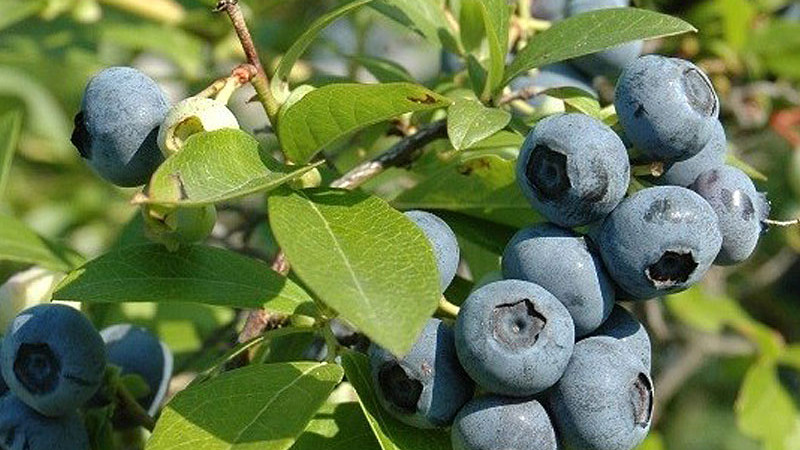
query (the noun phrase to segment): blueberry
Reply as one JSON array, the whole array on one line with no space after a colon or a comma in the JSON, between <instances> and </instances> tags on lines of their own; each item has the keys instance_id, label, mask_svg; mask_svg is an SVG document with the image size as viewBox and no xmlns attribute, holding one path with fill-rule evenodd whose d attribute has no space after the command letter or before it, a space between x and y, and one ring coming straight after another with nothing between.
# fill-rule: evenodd
<instances>
[{"instance_id":1,"label":"blueberry","mask_svg":"<svg viewBox=\"0 0 800 450\"><path fill-rule=\"evenodd\" d=\"M496 396L486 396L473 399L459 412L451 431L453 450L557 450L556 434L547 413L542 405L537 400L518 399Z\"/></svg>"},{"instance_id":2,"label":"blueberry","mask_svg":"<svg viewBox=\"0 0 800 450\"><path fill-rule=\"evenodd\" d=\"M577 58L570 61L582 71L592 76L604 76L612 78L617 77L624 68L637 58L642 53L643 41L632 41L610 49ZM571 17L580 14L603 9L629 7L631 3L627 0L569 0L567 6L567 16Z\"/></svg>"},{"instance_id":3,"label":"blueberry","mask_svg":"<svg viewBox=\"0 0 800 450\"><path fill-rule=\"evenodd\" d=\"M536 284L519 280L504 280L486 285L473 292L462 305L455 327L455 339L458 356L464 368L476 383L485 390L493 393L516 397L531 396L552 386L562 374L571 354L574 341L574 324L566 308L550 293Z\"/></svg>"},{"instance_id":4,"label":"blueberry","mask_svg":"<svg viewBox=\"0 0 800 450\"><path fill-rule=\"evenodd\" d=\"M619 120L629 139L643 154L645 158L666 163L685 160L699 153L711 139L718 124L719 101L710 80L699 68L689 61L655 55L647 55L639 58L626 67L617 84L615 105Z\"/></svg>"},{"instance_id":5,"label":"blueberry","mask_svg":"<svg viewBox=\"0 0 800 450\"><path fill-rule=\"evenodd\" d=\"M553 22L558 21L563 19L565 14L567 0L531 0L531 15L536 18Z\"/></svg>"},{"instance_id":6,"label":"blueberry","mask_svg":"<svg viewBox=\"0 0 800 450\"><path fill-rule=\"evenodd\" d=\"M575 327L575 335L579 338L585 336L593 331L603 323L611 312L615 298L615 288L607 274L601 258L587 237L580 236L569 230L550 224L539 224L519 231L508 244L503 254L502 262L503 274L505 278L529 281L540 285L560 300L571 314Z\"/></svg>"},{"instance_id":7,"label":"blueberry","mask_svg":"<svg viewBox=\"0 0 800 450\"><path fill-rule=\"evenodd\" d=\"M100 176L117 185L127 187L144 185L163 160L157 141L159 126L163 121L169 109L168 101L156 83L144 74L135 69L127 67L112 67L102 71L89 82L84 93L81 110L75 117L75 127L72 137L73 144Z\"/></svg>"},{"instance_id":8,"label":"blueberry","mask_svg":"<svg viewBox=\"0 0 800 450\"><path fill-rule=\"evenodd\" d=\"M372 379L376 394L382 406L394 416L405 423L418 428L432 428L449 426L461 407L472 398L474 391L474 384L460 366L455 350L453 333L452 329L438 319L430 319L416 343L405 357L398 358L373 344L369 349Z\"/></svg>"},{"instance_id":9,"label":"blueberry","mask_svg":"<svg viewBox=\"0 0 800 450\"><path fill-rule=\"evenodd\" d=\"M25 310L13 320L7 331L0 354L3 377L13 393L38 412L47 416L62 416L83 405L98 389L102 382L106 363L105 350L102 339L87 318L80 312L68 306L53 304L43 304Z\"/></svg>"},{"instance_id":10,"label":"blueberry","mask_svg":"<svg viewBox=\"0 0 800 450\"><path fill-rule=\"evenodd\" d=\"M151 416L155 415L166 393L173 370L173 359L172 354L168 347L146 329L128 324L119 324L103 329L100 334L105 344L108 363L120 367L122 375L133 374L140 375L151 389L147 397L136 399Z\"/></svg>"},{"instance_id":11,"label":"blueberry","mask_svg":"<svg viewBox=\"0 0 800 450\"><path fill-rule=\"evenodd\" d=\"M623 201L606 219L599 232L600 253L613 280L633 299L648 299L684 290L700 280L710 267L719 252L722 242L717 217L710 205L700 196L686 188L671 186L646 188Z\"/></svg>"},{"instance_id":12,"label":"blueberry","mask_svg":"<svg viewBox=\"0 0 800 450\"><path fill-rule=\"evenodd\" d=\"M598 120L583 114L572 113L551 116L539 122L528 136L520 152L516 169L517 182L525 195L535 208L549 220L563 227L572 227L585 225L603 218L615 208L625 195L629 181L630 167L626 149L619 137L607 126Z\"/></svg>"},{"instance_id":13,"label":"blueberry","mask_svg":"<svg viewBox=\"0 0 800 450\"><path fill-rule=\"evenodd\" d=\"M90 448L87 432L76 410L67 411L63 416L53 418L40 415L14 395L10 394L0 399L0 448L6 450L86 450Z\"/></svg>"},{"instance_id":14,"label":"blueberry","mask_svg":"<svg viewBox=\"0 0 800 450\"><path fill-rule=\"evenodd\" d=\"M515 78L510 84L511 90L516 92L529 88L535 88L541 90L556 88L575 88L585 92L596 98L597 94L591 83L585 76L570 65L566 63L556 63L542 67L537 71L530 74ZM527 101L530 105L535 107L540 106L549 98L544 94L540 94L532 97Z\"/></svg>"},{"instance_id":15,"label":"blueberry","mask_svg":"<svg viewBox=\"0 0 800 450\"><path fill-rule=\"evenodd\" d=\"M717 121L711 138L708 142L698 154L686 160L673 163L668 166L662 176L657 179L659 184L687 187L693 183L700 174L709 170L723 166L726 160L727 144L725 132L721 122Z\"/></svg>"},{"instance_id":16,"label":"blueberry","mask_svg":"<svg viewBox=\"0 0 800 450\"><path fill-rule=\"evenodd\" d=\"M7 384L6 384L2 375L2 359L0 359L0 397L4 396L8 391L9 390ZM2 347L3 338L1 337L0 337L0 350Z\"/></svg>"},{"instance_id":17,"label":"blueberry","mask_svg":"<svg viewBox=\"0 0 800 450\"><path fill-rule=\"evenodd\" d=\"M621 342L624 348L642 361L644 365L649 371L651 367L651 344L649 336L644 327L623 307L619 305L615 305L609 317L593 334L593 336L605 336L613 338Z\"/></svg>"},{"instance_id":18,"label":"blueberry","mask_svg":"<svg viewBox=\"0 0 800 450\"><path fill-rule=\"evenodd\" d=\"M436 215L423 211L414 210L405 212L406 216L418 226L428 239L432 248L437 261L440 277L440 285L443 292L450 284L454 278L460 261L460 252L456 236L450 227L441 219Z\"/></svg>"},{"instance_id":19,"label":"blueberry","mask_svg":"<svg viewBox=\"0 0 800 450\"><path fill-rule=\"evenodd\" d=\"M592 337L579 342L575 346L573 355L563 376L548 394L549 411L562 444L566 449L599 450L623 450L634 449L646 437L651 424L653 401L653 385L647 369L640 360L622 349L612 337Z\"/></svg>"},{"instance_id":20,"label":"blueberry","mask_svg":"<svg viewBox=\"0 0 800 450\"><path fill-rule=\"evenodd\" d=\"M702 173L690 188L710 203L717 215L722 236L722 246L715 263L721 265L732 265L740 263L748 259L755 249L763 229L762 222L769 215L769 206L764 196L757 192L752 180L742 171L728 165Z\"/></svg>"}]
</instances>

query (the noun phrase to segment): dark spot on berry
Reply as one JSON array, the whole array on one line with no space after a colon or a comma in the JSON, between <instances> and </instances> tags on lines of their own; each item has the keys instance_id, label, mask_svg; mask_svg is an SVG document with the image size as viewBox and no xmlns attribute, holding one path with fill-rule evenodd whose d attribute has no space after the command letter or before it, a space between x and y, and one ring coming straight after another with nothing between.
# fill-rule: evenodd
<instances>
[{"instance_id":1,"label":"dark spot on berry","mask_svg":"<svg viewBox=\"0 0 800 450\"><path fill-rule=\"evenodd\" d=\"M717 100L712 86L706 77L698 70L694 68L690 68L685 70L682 78L685 94L690 105L701 114L709 117L715 114L717 110Z\"/></svg>"},{"instance_id":2,"label":"dark spot on berry","mask_svg":"<svg viewBox=\"0 0 800 450\"><path fill-rule=\"evenodd\" d=\"M681 283L685 283L698 266L691 252L682 253L671 251L666 251L657 262L646 268L646 275L657 289L669 288Z\"/></svg>"},{"instance_id":3,"label":"dark spot on berry","mask_svg":"<svg viewBox=\"0 0 800 450\"><path fill-rule=\"evenodd\" d=\"M564 195L571 187L569 176L567 170L567 156L561 153L554 151L547 146L539 144L535 147L529 158L526 170L526 177L543 200L556 200Z\"/></svg>"},{"instance_id":4,"label":"dark spot on berry","mask_svg":"<svg viewBox=\"0 0 800 450\"><path fill-rule=\"evenodd\" d=\"M662 199L658 199L652 202L650 206L645 213L644 218L645 222L662 222L667 220L671 214L672 207L669 199L664 198Z\"/></svg>"},{"instance_id":5,"label":"dark spot on berry","mask_svg":"<svg viewBox=\"0 0 800 450\"><path fill-rule=\"evenodd\" d=\"M396 361L392 361L387 363L380 368L378 375L379 384L386 399L403 413L412 414L416 412L417 408L417 403L421 395L423 388L422 383L418 380L412 379Z\"/></svg>"},{"instance_id":6,"label":"dark spot on berry","mask_svg":"<svg viewBox=\"0 0 800 450\"><path fill-rule=\"evenodd\" d=\"M523 299L518 302L498 305L494 309L492 313L492 328L495 339L504 344L512 350L519 350L531 347L537 342L538 338L546 323L546 318L537 311L530 299Z\"/></svg>"},{"instance_id":7,"label":"dark spot on berry","mask_svg":"<svg viewBox=\"0 0 800 450\"><path fill-rule=\"evenodd\" d=\"M653 392L652 385L649 378L644 373L639 373L636 380L634 380L631 392L631 400L633 408L635 424L643 428L647 427L651 420L653 404Z\"/></svg>"},{"instance_id":8,"label":"dark spot on berry","mask_svg":"<svg viewBox=\"0 0 800 450\"><path fill-rule=\"evenodd\" d=\"M591 176L585 177L585 180L592 180L591 184L587 183L584 184L589 184L590 188L582 197L585 200L592 203L601 201L605 198L608 192L609 182L609 177L601 162L594 160L591 165Z\"/></svg>"},{"instance_id":9,"label":"dark spot on berry","mask_svg":"<svg viewBox=\"0 0 800 450\"><path fill-rule=\"evenodd\" d=\"M35 344L21 344L17 352L14 362L14 372L19 382L33 395L41 395L49 393L55 390L59 383L61 364L59 359L48 345L43 343L37 343Z\"/></svg>"},{"instance_id":10,"label":"dark spot on berry","mask_svg":"<svg viewBox=\"0 0 800 450\"><path fill-rule=\"evenodd\" d=\"M85 124L84 114L81 110L74 118L74 129L71 138L71 142L77 149L82 158L87 159L91 159L91 140Z\"/></svg>"},{"instance_id":11,"label":"dark spot on berry","mask_svg":"<svg viewBox=\"0 0 800 450\"><path fill-rule=\"evenodd\" d=\"M643 104L639 104L634 111L634 117L636 118L640 118L647 114L647 112Z\"/></svg>"}]
</instances>

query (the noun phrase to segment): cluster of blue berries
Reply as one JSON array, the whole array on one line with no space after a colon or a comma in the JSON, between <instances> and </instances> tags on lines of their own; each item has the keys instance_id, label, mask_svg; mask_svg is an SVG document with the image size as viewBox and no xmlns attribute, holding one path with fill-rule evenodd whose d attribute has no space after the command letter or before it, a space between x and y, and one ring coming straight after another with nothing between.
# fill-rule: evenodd
<instances>
[{"instance_id":1,"label":"cluster of blue berries","mask_svg":"<svg viewBox=\"0 0 800 450\"><path fill-rule=\"evenodd\" d=\"M744 262L756 248L768 210L767 202L743 172L725 164L726 138L718 119L719 101L706 75L690 62L661 56L641 56L628 64L618 79L615 104L621 127L619 134L602 122L584 114L557 114L538 121L518 153L517 183L534 208L549 221L520 230L507 245L502 258L503 279L476 288L462 304L454 325L432 318L408 355L399 358L374 345L369 348L373 385L384 408L404 423L421 428L450 427L454 450L525 449L633 449L646 438L652 419L654 387L651 377L651 343L645 328L616 301L650 299L681 291L700 281L711 266ZM438 260L443 291L452 280L460 259L456 237L444 222L430 213L414 211L406 213L427 234ZM649 165L660 163L664 172L635 193L631 187L631 159Z\"/></svg>"},{"instance_id":2,"label":"cluster of blue berries","mask_svg":"<svg viewBox=\"0 0 800 450\"><path fill-rule=\"evenodd\" d=\"M104 398L107 365L114 365L124 374L133 374L143 377L151 391L136 400L152 416L163 399L172 369L171 354L161 342L146 331L129 325L114 326L98 333L86 316L72 307L58 304L41 304L23 311L12 321L0 345L0 448L11 450L88 450L89 438L79 409L107 405L113 400Z\"/></svg>"}]
</instances>

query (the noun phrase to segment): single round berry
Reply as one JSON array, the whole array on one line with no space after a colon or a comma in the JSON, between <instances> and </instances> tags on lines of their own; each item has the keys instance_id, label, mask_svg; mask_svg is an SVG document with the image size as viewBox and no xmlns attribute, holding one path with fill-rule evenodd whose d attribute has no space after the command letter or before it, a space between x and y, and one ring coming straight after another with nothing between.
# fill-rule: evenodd
<instances>
[{"instance_id":1,"label":"single round berry","mask_svg":"<svg viewBox=\"0 0 800 450\"><path fill-rule=\"evenodd\" d=\"M12 322L4 339L0 355L3 376L11 391L26 403L41 414L52 417L65 415L83 405L98 389L102 381L106 362L105 349L102 339L85 316L80 312L68 306L53 304L44 304L24 310Z\"/></svg>"},{"instance_id":2,"label":"single round berry","mask_svg":"<svg viewBox=\"0 0 800 450\"><path fill-rule=\"evenodd\" d=\"M440 276L440 285L443 292L450 285L456 274L460 259L460 252L458 242L456 236L452 230L442 219L435 215L424 211L413 210L405 212L406 217L413 221L427 237L433 250L434 255L436 258Z\"/></svg>"},{"instance_id":3,"label":"single round berry","mask_svg":"<svg viewBox=\"0 0 800 450\"><path fill-rule=\"evenodd\" d=\"M536 225L519 231L508 244L503 254L502 265L504 278L517 279L538 284L555 296L569 311L575 326L575 334L578 338L588 335L603 323L611 312L615 299L615 288L605 270L601 258L588 238L554 225L545 223Z\"/></svg>"},{"instance_id":4,"label":"single round berry","mask_svg":"<svg viewBox=\"0 0 800 450\"><path fill-rule=\"evenodd\" d=\"M505 280L488 284L474 291L462 305L455 327L456 350L463 367L482 389L493 393L516 397L531 396L552 386L562 374L568 362L574 342L574 324L566 308L548 291L536 284L519 280Z\"/></svg>"},{"instance_id":5,"label":"single round berry","mask_svg":"<svg viewBox=\"0 0 800 450\"><path fill-rule=\"evenodd\" d=\"M686 160L672 163L667 166L665 171L662 176L655 179L659 184L668 185L675 185L685 187L689 187L697 178L702 173L725 165L727 149L727 142L725 132L721 122L717 121L712 134L711 138L708 142L698 154Z\"/></svg>"},{"instance_id":6,"label":"single round berry","mask_svg":"<svg viewBox=\"0 0 800 450\"><path fill-rule=\"evenodd\" d=\"M561 20L565 17L566 7L567 0L531 0L531 15L536 18L553 22Z\"/></svg>"},{"instance_id":7,"label":"single round berry","mask_svg":"<svg viewBox=\"0 0 800 450\"><path fill-rule=\"evenodd\" d=\"M176 208L171 208L154 205L145 205L142 209L145 226L145 235L154 242L161 243L170 250L175 250L182 246L189 245L206 239L212 232L216 222L217 216L215 205L208 205L196 207Z\"/></svg>"},{"instance_id":8,"label":"single round berry","mask_svg":"<svg viewBox=\"0 0 800 450\"><path fill-rule=\"evenodd\" d=\"M546 450L554 450L558 448L555 431L543 406L536 400L517 399L498 396L486 396L473 399L459 412L451 431L453 450L485 450L506 449L521 450L525 449Z\"/></svg>"},{"instance_id":9,"label":"single round berry","mask_svg":"<svg viewBox=\"0 0 800 450\"><path fill-rule=\"evenodd\" d=\"M80 112L76 115L72 141L82 157L87 160L100 176L117 185L127 187L144 185L164 159L157 145L158 126L163 122L169 108L168 101L156 83L144 74L130 67L112 67L102 71L89 82L85 90Z\"/></svg>"},{"instance_id":10,"label":"single round berry","mask_svg":"<svg viewBox=\"0 0 800 450\"><path fill-rule=\"evenodd\" d=\"M649 336L645 328L623 307L619 305L615 305L609 317L593 334L593 336L605 336L613 338L620 342L621 346L635 356L640 359L649 372L651 365L651 344Z\"/></svg>"},{"instance_id":11,"label":"single round berry","mask_svg":"<svg viewBox=\"0 0 800 450\"><path fill-rule=\"evenodd\" d=\"M84 425L77 411L73 409L58 417L47 417L39 414L14 395L10 394L0 398L0 448L11 450L86 450L90 448L88 436Z\"/></svg>"},{"instance_id":12,"label":"single round berry","mask_svg":"<svg viewBox=\"0 0 800 450\"><path fill-rule=\"evenodd\" d=\"M168 388L173 368L173 356L168 347L155 336L145 329L128 324L119 324L106 328L99 333L105 343L108 363L120 367L122 375L134 374L141 376L147 384L150 392L144 397L136 399L140 404L151 416L155 416Z\"/></svg>"},{"instance_id":13,"label":"single round berry","mask_svg":"<svg viewBox=\"0 0 800 450\"><path fill-rule=\"evenodd\" d=\"M627 295L634 299L648 299L684 290L699 281L709 269L720 250L722 241L716 214L709 204L700 196L686 188L670 186L643 189L624 201L607 218L600 229L598 242L603 260L611 277Z\"/></svg>"},{"instance_id":14,"label":"single round berry","mask_svg":"<svg viewBox=\"0 0 800 450\"><path fill-rule=\"evenodd\" d=\"M717 215L722 238L722 247L714 263L721 265L733 265L745 261L754 252L763 229L762 221L769 215L769 206L764 196L757 192L752 180L742 171L730 166L723 166L706 172L700 175L690 188L696 192L709 203Z\"/></svg>"},{"instance_id":15,"label":"single round berry","mask_svg":"<svg viewBox=\"0 0 800 450\"><path fill-rule=\"evenodd\" d=\"M405 423L418 428L432 428L449 426L461 407L472 398L474 391L474 384L463 370L456 355L452 329L438 319L430 319L410 352L404 358L398 358L374 344L369 347L369 354L373 385L381 405L394 416Z\"/></svg>"},{"instance_id":16,"label":"single round berry","mask_svg":"<svg viewBox=\"0 0 800 450\"><path fill-rule=\"evenodd\" d=\"M651 425L653 402L653 384L646 368L640 359L623 350L615 339L607 337L591 337L576 343L573 355L563 376L548 394L549 411L560 439L566 448L602 450L632 450L643 441Z\"/></svg>"},{"instance_id":17,"label":"single round berry","mask_svg":"<svg viewBox=\"0 0 800 450\"><path fill-rule=\"evenodd\" d=\"M180 151L189 137L200 132L207 132L227 128L239 129L239 124L236 118L226 105L213 99L201 97L190 97L180 102L171 108L159 129L158 138L158 145L163 154L167 157Z\"/></svg>"},{"instance_id":18,"label":"single round berry","mask_svg":"<svg viewBox=\"0 0 800 450\"><path fill-rule=\"evenodd\" d=\"M601 219L613 210L625 195L629 181L630 167L625 146L613 130L598 120L586 115L574 113L551 116L539 122L528 136L520 152L516 172L517 181L522 191L535 208L552 222L564 227L582 226Z\"/></svg>"},{"instance_id":19,"label":"single round berry","mask_svg":"<svg viewBox=\"0 0 800 450\"><path fill-rule=\"evenodd\" d=\"M510 84L511 90L515 92L521 91L525 89L534 89L541 91L557 88L575 88L587 93L596 98L597 94L591 83L587 77L570 65L562 62L549 65L543 67L526 75L515 78ZM527 100L528 104L535 107L543 107L550 99L560 102L562 101L548 97L546 93L533 96ZM563 101L560 110L563 111Z\"/></svg>"},{"instance_id":20,"label":"single round berry","mask_svg":"<svg viewBox=\"0 0 800 450\"><path fill-rule=\"evenodd\" d=\"M613 78L617 77L625 67L637 58L642 53L643 43L640 39L613 48L574 59L571 62L582 71L592 76L603 76ZM570 17L597 10L626 7L630 6L629 0L568 0L566 15Z\"/></svg>"},{"instance_id":21,"label":"single round berry","mask_svg":"<svg viewBox=\"0 0 800 450\"><path fill-rule=\"evenodd\" d=\"M655 55L646 55L637 59L626 67L617 84L614 104L621 124L627 136L646 159L668 163L685 160L698 154L711 139L718 124L719 101L710 80L699 68L689 61Z\"/></svg>"}]
</instances>

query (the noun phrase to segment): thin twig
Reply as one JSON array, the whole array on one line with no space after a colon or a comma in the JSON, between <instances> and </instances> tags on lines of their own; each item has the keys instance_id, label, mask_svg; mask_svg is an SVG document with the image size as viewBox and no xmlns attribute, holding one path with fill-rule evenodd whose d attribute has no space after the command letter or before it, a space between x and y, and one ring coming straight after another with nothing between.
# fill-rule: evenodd
<instances>
[{"instance_id":1,"label":"thin twig","mask_svg":"<svg viewBox=\"0 0 800 450\"><path fill-rule=\"evenodd\" d=\"M447 136L446 121L442 120L423 126L414 134L408 136L374 159L365 162L357 166L332 183L330 187L346 189L355 189L391 167L404 167L410 165L420 154L420 149L434 141ZM239 336L239 342L245 342L264 332L270 324L271 314L263 309L257 309L249 312L243 329ZM272 269L284 275L288 274L290 267L283 251L279 250L272 265Z\"/></svg>"},{"instance_id":2,"label":"thin twig","mask_svg":"<svg viewBox=\"0 0 800 450\"><path fill-rule=\"evenodd\" d=\"M223 11L227 13L232 23L243 49L249 64L256 68L256 75L252 78L251 83L255 90L259 99L263 106L272 126L276 128L278 113L280 107L271 90L269 84L269 80L259 58L258 53L240 7L237 0L220 0L217 4L215 10L217 12Z\"/></svg>"},{"instance_id":3,"label":"thin twig","mask_svg":"<svg viewBox=\"0 0 800 450\"><path fill-rule=\"evenodd\" d=\"M546 90L540 87L530 86L510 93L502 97L497 103L498 106L504 105L518 100L528 100L540 94Z\"/></svg>"},{"instance_id":4,"label":"thin twig","mask_svg":"<svg viewBox=\"0 0 800 450\"><path fill-rule=\"evenodd\" d=\"M123 411L138 424L142 426L151 432L155 429L155 421L144 409L127 389L120 383L116 390L118 404Z\"/></svg>"}]
</instances>

